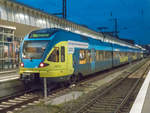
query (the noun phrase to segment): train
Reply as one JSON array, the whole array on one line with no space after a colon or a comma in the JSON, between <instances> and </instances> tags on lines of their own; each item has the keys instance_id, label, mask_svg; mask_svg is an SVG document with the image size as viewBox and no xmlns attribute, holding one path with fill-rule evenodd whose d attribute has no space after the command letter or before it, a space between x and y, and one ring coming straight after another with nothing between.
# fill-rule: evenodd
<instances>
[{"instance_id":1,"label":"train","mask_svg":"<svg viewBox=\"0 0 150 113\"><path fill-rule=\"evenodd\" d=\"M26 36L25 37L20 47L20 67L19 72L21 80L26 83L34 82L39 83L36 81L43 81L43 78L47 78L48 83L62 83L66 82L73 83L88 75L122 65L133 61L138 60L143 58L144 50L139 47L120 40L113 37L115 41L106 41L100 40L95 38L72 32L63 29L57 28L47 28L33 31ZM107 36L104 38L107 39Z\"/></svg>"}]
</instances>

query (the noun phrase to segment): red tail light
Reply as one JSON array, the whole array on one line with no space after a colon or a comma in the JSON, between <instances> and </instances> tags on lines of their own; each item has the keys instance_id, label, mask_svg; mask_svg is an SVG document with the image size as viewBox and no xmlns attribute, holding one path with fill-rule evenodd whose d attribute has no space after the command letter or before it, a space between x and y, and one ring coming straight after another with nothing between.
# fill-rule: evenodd
<instances>
[{"instance_id":1,"label":"red tail light","mask_svg":"<svg viewBox=\"0 0 150 113\"><path fill-rule=\"evenodd\" d=\"M20 66L23 67L24 67L24 63L20 63Z\"/></svg>"},{"instance_id":2,"label":"red tail light","mask_svg":"<svg viewBox=\"0 0 150 113\"><path fill-rule=\"evenodd\" d=\"M42 68L49 65L49 64L44 63L40 63L39 66L41 68Z\"/></svg>"}]
</instances>

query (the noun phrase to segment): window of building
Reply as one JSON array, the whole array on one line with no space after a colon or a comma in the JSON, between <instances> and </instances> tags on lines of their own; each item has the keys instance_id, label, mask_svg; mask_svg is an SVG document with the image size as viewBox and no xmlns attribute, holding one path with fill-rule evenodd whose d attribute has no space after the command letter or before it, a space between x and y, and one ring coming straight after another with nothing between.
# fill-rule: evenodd
<instances>
[{"instance_id":1,"label":"window of building","mask_svg":"<svg viewBox=\"0 0 150 113\"><path fill-rule=\"evenodd\" d=\"M59 47L55 47L51 54L50 55L48 59L48 61L57 62L59 62Z\"/></svg>"},{"instance_id":2,"label":"window of building","mask_svg":"<svg viewBox=\"0 0 150 113\"><path fill-rule=\"evenodd\" d=\"M1 43L4 39L3 40L3 36L4 35L0 34L0 41Z\"/></svg>"},{"instance_id":3,"label":"window of building","mask_svg":"<svg viewBox=\"0 0 150 113\"><path fill-rule=\"evenodd\" d=\"M61 48L61 62L65 62L65 47L63 45Z\"/></svg>"}]
</instances>

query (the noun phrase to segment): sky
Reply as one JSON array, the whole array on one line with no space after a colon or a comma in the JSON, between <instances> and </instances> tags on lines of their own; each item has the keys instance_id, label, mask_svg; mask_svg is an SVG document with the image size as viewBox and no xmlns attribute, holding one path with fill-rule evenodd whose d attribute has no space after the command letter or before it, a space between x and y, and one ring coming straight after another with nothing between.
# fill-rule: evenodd
<instances>
[{"instance_id":1,"label":"sky","mask_svg":"<svg viewBox=\"0 0 150 113\"><path fill-rule=\"evenodd\" d=\"M79 24L88 26L91 29L98 31L97 27L106 27L108 28L103 31L114 31L114 18L117 18L118 25L119 37L134 40L136 43L141 44L150 44L150 16L149 9L150 11L150 0L67 0L67 19L76 23ZM17 1L25 4L31 6L31 7L40 9L46 12L51 14L61 12L62 10L62 0L15 0Z\"/></svg>"}]
</instances>

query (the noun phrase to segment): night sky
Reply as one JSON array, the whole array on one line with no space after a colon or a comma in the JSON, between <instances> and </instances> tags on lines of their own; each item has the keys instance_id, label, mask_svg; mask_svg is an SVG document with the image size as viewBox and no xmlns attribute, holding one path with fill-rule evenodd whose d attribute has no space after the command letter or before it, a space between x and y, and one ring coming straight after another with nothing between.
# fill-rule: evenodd
<instances>
[{"instance_id":1,"label":"night sky","mask_svg":"<svg viewBox=\"0 0 150 113\"><path fill-rule=\"evenodd\" d=\"M107 27L108 29L103 30L106 31L114 31L114 18L118 18L118 24L119 36L122 38L130 39L135 40L136 43L141 44L150 44L150 12L149 14L150 6L150 0L67 0L67 19L79 24L88 26L90 28L96 31L98 27ZM55 13L61 12L62 8L62 0L15 0L22 3L23 3L32 7L40 9L50 14Z\"/></svg>"}]
</instances>

